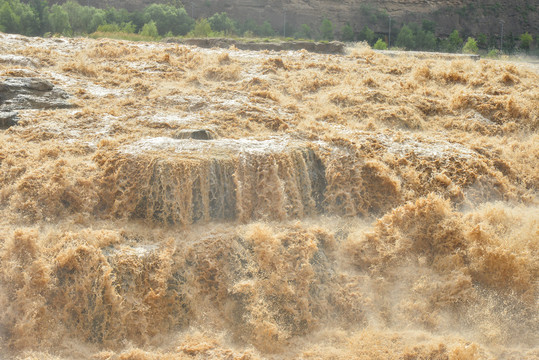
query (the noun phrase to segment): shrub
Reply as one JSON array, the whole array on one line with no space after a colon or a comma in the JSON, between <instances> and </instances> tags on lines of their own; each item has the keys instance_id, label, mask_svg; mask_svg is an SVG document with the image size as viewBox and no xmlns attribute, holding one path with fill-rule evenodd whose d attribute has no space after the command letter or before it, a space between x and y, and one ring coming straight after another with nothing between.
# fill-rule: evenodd
<instances>
[{"instance_id":1,"label":"shrub","mask_svg":"<svg viewBox=\"0 0 539 360\"><path fill-rule=\"evenodd\" d=\"M478 50L478 48L477 43L475 39L471 37L468 37L467 41L463 48L463 52L469 54L477 54Z\"/></svg>"},{"instance_id":2,"label":"shrub","mask_svg":"<svg viewBox=\"0 0 539 360\"><path fill-rule=\"evenodd\" d=\"M496 49L491 49L486 56L487 58L496 59L499 57L499 51Z\"/></svg>"},{"instance_id":3,"label":"shrub","mask_svg":"<svg viewBox=\"0 0 539 360\"><path fill-rule=\"evenodd\" d=\"M212 28L208 20L204 18L200 18L202 19L197 20L195 24L194 28L189 34L195 37L207 37L212 35Z\"/></svg>"},{"instance_id":4,"label":"shrub","mask_svg":"<svg viewBox=\"0 0 539 360\"><path fill-rule=\"evenodd\" d=\"M98 26L99 27L95 30L98 32L105 33L118 33L120 32L130 34L134 34L136 29L134 24L130 22L126 23L119 24L115 23L111 24L106 23Z\"/></svg>"},{"instance_id":5,"label":"shrub","mask_svg":"<svg viewBox=\"0 0 539 360\"><path fill-rule=\"evenodd\" d=\"M375 44L374 45L374 49L379 50L387 50L387 43L380 38L379 38Z\"/></svg>"},{"instance_id":6,"label":"shrub","mask_svg":"<svg viewBox=\"0 0 539 360\"><path fill-rule=\"evenodd\" d=\"M155 22L154 21L150 21L150 22L145 24L141 30L139 35L155 38L159 36L158 30Z\"/></svg>"},{"instance_id":7,"label":"shrub","mask_svg":"<svg viewBox=\"0 0 539 360\"><path fill-rule=\"evenodd\" d=\"M531 43L533 42L533 37L527 32L520 36L520 48L524 50L529 51Z\"/></svg>"},{"instance_id":8,"label":"shrub","mask_svg":"<svg viewBox=\"0 0 539 360\"><path fill-rule=\"evenodd\" d=\"M98 32L109 33L121 32L120 27L117 23L110 24L107 23L99 26L98 27L96 31Z\"/></svg>"}]
</instances>

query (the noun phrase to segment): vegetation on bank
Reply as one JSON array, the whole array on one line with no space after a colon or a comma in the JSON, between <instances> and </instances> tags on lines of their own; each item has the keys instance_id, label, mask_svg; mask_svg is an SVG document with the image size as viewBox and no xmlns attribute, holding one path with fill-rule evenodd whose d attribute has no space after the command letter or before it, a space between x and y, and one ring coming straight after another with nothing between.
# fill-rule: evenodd
<instances>
[{"instance_id":1,"label":"vegetation on bank","mask_svg":"<svg viewBox=\"0 0 539 360\"><path fill-rule=\"evenodd\" d=\"M46 0L30 0L26 3L16 0L0 0L0 32L17 33L30 36L47 36L58 34L66 36L87 35L94 37L108 37L132 40L154 40L164 37L186 36L191 37L255 37L270 38L290 33L296 39L307 39L327 41L336 40L349 41L365 41L378 50L393 47L411 50L477 53L481 51L494 56L499 53L498 49L502 48L504 53L512 53L516 51L528 52L536 47L536 37L528 33L517 36L508 33L501 39L483 34L461 34L456 29L447 37L439 37L435 35L436 23L424 19L421 24L415 23L404 24L398 29L393 23L392 34L377 34L365 24L360 31L354 31L354 27L348 23L338 30L328 18L323 19L317 29L303 23L296 29L292 29L288 23L286 29L275 30L268 21L258 23L251 19L240 21L232 19L225 13L217 13L208 18L193 19L182 6L176 6L168 4L153 4L140 11L130 12L124 9L99 9L94 7L81 5L72 0L60 5L49 5ZM387 13L370 7L363 7L361 11L368 24L389 20Z\"/></svg>"}]
</instances>

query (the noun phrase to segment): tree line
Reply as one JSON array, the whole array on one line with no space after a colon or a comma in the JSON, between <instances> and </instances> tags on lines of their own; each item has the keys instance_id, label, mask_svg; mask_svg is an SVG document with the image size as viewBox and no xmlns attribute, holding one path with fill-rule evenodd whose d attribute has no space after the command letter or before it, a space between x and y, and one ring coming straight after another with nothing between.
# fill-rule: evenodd
<instances>
[{"instance_id":1,"label":"tree line","mask_svg":"<svg viewBox=\"0 0 539 360\"><path fill-rule=\"evenodd\" d=\"M31 36L41 36L49 34L58 34L68 36L92 34L98 31L105 32L113 32L149 34L156 37L175 36L185 36L196 30L200 31L207 23L212 28L208 31L203 31L203 35L242 35L246 33L255 36L275 36L276 32L268 21L258 24L251 20L240 22L234 21L225 13L216 14L209 18L196 21L190 16L182 6L176 6L168 4L152 4L140 11L130 12L124 9L109 8L101 9L90 6L85 6L71 0L61 5L55 4L51 6L46 0L30 0L26 3L16 0L0 0L0 31L8 33L16 33Z\"/></svg>"},{"instance_id":2,"label":"tree line","mask_svg":"<svg viewBox=\"0 0 539 360\"><path fill-rule=\"evenodd\" d=\"M43 36L51 34L59 34L67 36L84 35L97 33L136 34L148 38L183 36L203 37L216 36L271 37L287 34L295 39L358 41L364 41L378 49L384 49L389 45L408 50L440 51L449 52L474 52L502 47L505 53L510 53L518 49L528 51L534 44L534 37L527 33L516 36L508 33L503 40L481 33L464 41L457 29L447 38L435 37L435 23L425 19L421 24L415 23L404 24L399 28L393 28L393 38L389 38L388 34L377 34L366 25L359 31L355 31L351 24L346 24L337 30L329 19L324 18L316 29L307 24L302 24L295 29L288 26L281 31L274 29L268 21L258 23L251 19L236 21L223 12L207 18L193 19L182 6L167 4L152 4L140 11L130 12L124 9L107 8L103 9L82 5L72 0L68 1L61 5L55 4L51 6L46 0L30 0L26 3L16 0L0 0L0 32L17 33L30 36ZM387 15L375 9L366 8L361 11L371 21L384 20Z\"/></svg>"}]
</instances>

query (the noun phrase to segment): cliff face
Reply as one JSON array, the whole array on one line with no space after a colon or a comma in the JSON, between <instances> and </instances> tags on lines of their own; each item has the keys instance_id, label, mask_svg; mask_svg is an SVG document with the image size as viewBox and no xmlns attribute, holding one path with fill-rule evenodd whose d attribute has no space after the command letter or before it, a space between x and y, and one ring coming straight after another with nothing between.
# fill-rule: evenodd
<instances>
[{"instance_id":1,"label":"cliff face","mask_svg":"<svg viewBox=\"0 0 539 360\"><path fill-rule=\"evenodd\" d=\"M314 29L318 29L323 18L326 17L332 21L337 33L346 22L351 24L356 32L367 25L377 33L388 33L389 19L397 30L402 23L427 19L435 22L437 35L448 35L452 30L457 29L466 34L477 34L482 33L499 37L501 30L501 21L504 21L504 33L518 35L527 31L534 34L539 33L539 0L485 0L473 1L451 0L381 0L377 1L353 0L184 0L183 4L190 15L196 18L210 16L217 12L225 11L235 19L252 19L259 22L268 20L276 30L282 34L286 23L286 32L289 36L303 24L308 24ZM154 2L165 2L166 0L93 0L89 4L100 7L112 6L137 11Z\"/></svg>"}]
</instances>

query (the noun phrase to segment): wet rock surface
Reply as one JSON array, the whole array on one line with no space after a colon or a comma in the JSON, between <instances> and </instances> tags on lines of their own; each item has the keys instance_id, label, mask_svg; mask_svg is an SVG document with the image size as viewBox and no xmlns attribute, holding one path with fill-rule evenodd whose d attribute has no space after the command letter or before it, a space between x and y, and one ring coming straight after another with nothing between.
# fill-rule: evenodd
<instances>
[{"instance_id":1,"label":"wet rock surface","mask_svg":"<svg viewBox=\"0 0 539 360\"><path fill-rule=\"evenodd\" d=\"M13 111L0 111L0 128L7 128L11 126L16 125L18 121L18 116L17 112Z\"/></svg>"},{"instance_id":2,"label":"wet rock surface","mask_svg":"<svg viewBox=\"0 0 539 360\"><path fill-rule=\"evenodd\" d=\"M68 101L69 95L65 91L56 87L50 82L44 79L31 77L29 78L4 78L0 85L0 127L8 127L16 124L16 110L33 109L43 109L68 108L74 106Z\"/></svg>"},{"instance_id":3,"label":"wet rock surface","mask_svg":"<svg viewBox=\"0 0 539 360\"><path fill-rule=\"evenodd\" d=\"M214 139L214 136L210 130L202 129L184 129L175 133L173 137L176 139L184 139L205 140L210 140Z\"/></svg>"}]
</instances>

